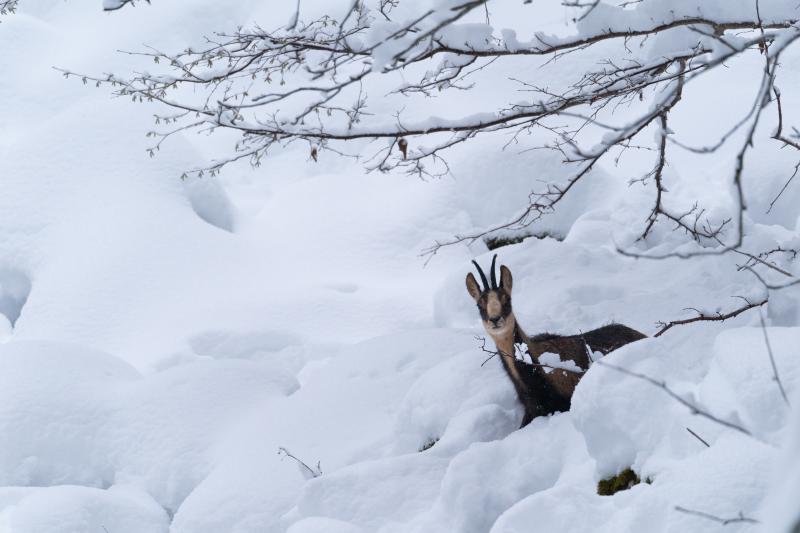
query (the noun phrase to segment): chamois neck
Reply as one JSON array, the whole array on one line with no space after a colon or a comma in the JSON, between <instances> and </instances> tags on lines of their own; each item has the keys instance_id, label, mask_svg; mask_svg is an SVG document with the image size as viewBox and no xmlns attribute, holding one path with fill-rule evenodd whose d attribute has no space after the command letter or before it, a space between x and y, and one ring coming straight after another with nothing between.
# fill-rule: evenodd
<instances>
[{"instance_id":1,"label":"chamois neck","mask_svg":"<svg viewBox=\"0 0 800 533\"><path fill-rule=\"evenodd\" d=\"M501 337L493 337L497 349L503 356L514 357L515 351L514 338L513 334L512 334Z\"/></svg>"},{"instance_id":2,"label":"chamois neck","mask_svg":"<svg viewBox=\"0 0 800 533\"><path fill-rule=\"evenodd\" d=\"M514 342L527 343L529 342L530 338L524 331L521 327L518 322L515 321L514 338Z\"/></svg>"}]
</instances>

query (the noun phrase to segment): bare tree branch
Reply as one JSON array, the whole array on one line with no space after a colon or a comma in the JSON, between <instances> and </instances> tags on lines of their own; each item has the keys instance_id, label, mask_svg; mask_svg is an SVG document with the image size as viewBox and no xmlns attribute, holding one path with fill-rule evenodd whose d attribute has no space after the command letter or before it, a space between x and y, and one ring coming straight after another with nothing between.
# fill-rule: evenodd
<instances>
[{"instance_id":1,"label":"bare tree branch","mask_svg":"<svg viewBox=\"0 0 800 533\"><path fill-rule=\"evenodd\" d=\"M773 378L778 387L785 404L789 407L791 407L791 405L785 390L779 374L772 350L763 315L760 311L759 314L760 322L769 358L773 374Z\"/></svg>"},{"instance_id":2,"label":"bare tree branch","mask_svg":"<svg viewBox=\"0 0 800 533\"><path fill-rule=\"evenodd\" d=\"M647 382L663 390L672 398L689 409L693 415L698 415L720 425L739 432L747 436L755 438L751 432L735 422L723 419L698 406L675 392L667 386L665 382L651 377L607 362L603 360L599 360L594 363L617 371L628 376L636 378Z\"/></svg>"},{"instance_id":3,"label":"bare tree branch","mask_svg":"<svg viewBox=\"0 0 800 533\"><path fill-rule=\"evenodd\" d=\"M791 273L773 264L766 261L761 257L767 257L770 253L765 254L763 253L758 256L749 253L742 250L734 250L732 251L748 258L748 266L757 263L778 272L787 277L794 278L795 276ZM744 268L740 266L737 270L741 270Z\"/></svg>"},{"instance_id":4,"label":"bare tree branch","mask_svg":"<svg viewBox=\"0 0 800 533\"><path fill-rule=\"evenodd\" d=\"M745 303L740 307L726 313L717 312L709 314L693 308L685 309L696 312L695 316L689 318L676 320L668 322L658 322L657 325L661 327L652 337L659 337L674 326L706 321L719 322L733 318L751 309L762 306L768 302L768 297L751 303L747 298L740 297Z\"/></svg>"},{"instance_id":5,"label":"bare tree branch","mask_svg":"<svg viewBox=\"0 0 800 533\"><path fill-rule=\"evenodd\" d=\"M716 522L724 526L732 524L741 523L759 524L760 521L745 516L740 512L738 516L733 518L723 518L704 512L685 508L680 506L676 506L675 510L682 513L699 517Z\"/></svg>"},{"instance_id":6,"label":"bare tree branch","mask_svg":"<svg viewBox=\"0 0 800 533\"><path fill-rule=\"evenodd\" d=\"M747 266L742 267L748 271L755 276L765 289L772 290L782 290L793 286L800 285L800 279L794 279L793 281L780 284L775 284L767 282L762 276L751 267Z\"/></svg>"},{"instance_id":7,"label":"bare tree branch","mask_svg":"<svg viewBox=\"0 0 800 533\"><path fill-rule=\"evenodd\" d=\"M780 89L775 86L773 90L777 113L777 126L772 138L781 142L786 146L800 150L800 133L795 128L793 139L784 134L783 112ZM769 213L797 175L800 168L800 161L797 162L792 173L777 194L770 203L770 205L767 211Z\"/></svg>"}]
</instances>

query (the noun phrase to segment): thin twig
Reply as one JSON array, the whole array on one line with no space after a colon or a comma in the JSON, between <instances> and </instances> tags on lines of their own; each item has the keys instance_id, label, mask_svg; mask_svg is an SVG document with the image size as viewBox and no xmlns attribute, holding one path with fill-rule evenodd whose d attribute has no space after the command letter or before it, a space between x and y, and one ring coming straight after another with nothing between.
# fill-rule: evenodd
<instances>
[{"instance_id":1,"label":"thin twig","mask_svg":"<svg viewBox=\"0 0 800 533\"><path fill-rule=\"evenodd\" d=\"M686 430L693 436L703 444L707 447L710 447L710 444L701 437L698 434L688 427L686 427Z\"/></svg>"},{"instance_id":2,"label":"thin twig","mask_svg":"<svg viewBox=\"0 0 800 533\"><path fill-rule=\"evenodd\" d=\"M752 268L745 265L743 268L748 271L755 276L764 287L766 289L779 291L793 286L800 285L800 279L794 279L793 281L782 284L773 284L769 283L757 272Z\"/></svg>"},{"instance_id":3,"label":"thin twig","mask_svg":"<svg viewBox=\"0 0 800 533\"><path fill-rule=\"evenodd\" d=\"M317 463L316 468L311 468L304 462L292 454L284 447L278 447L278 455L284 455L294 460L294 461L308 472L310 476L314 478L319 477L322 475L321 467L319 462Z\"/></svg>"},{"instance_id":4,"label":"thin twig","mask_svg":"<svg viewBox=\"0 0 800 533\"><path fill-rule=\"evenodd\" d=\"M701 511L689 509L680 506L676 506L674 509L679 512L690 515L696 516L719 523L724 526L737 523L745 523L758 524L761 522L752 518L746 517L740 512L738 516L733 518L723 518Z\"/></svg>"},{"instance_id":5,"label":"thin twig","mask_svg":"<svg viewBox=\"0 0 800 533\"><path fill-rule=\"evenodd\" d=\"M779 389L782 397L785 403L789 408L791 405L779 375L779 374L769 339L762 311L759 311L759 316L762 330L773 373L773 378Z\"/></svg>"},{"instance_id":6,"label":"thin twig","mask_svg":"<svg viewBox=\"0 0 800 533\"><path fill-rule=\"evenodd\" d=\"M794 278L795 276L791 273L773 264L769 263L765 261L759 257L744 251L736 249L732 251L734 252L747 257L751 260L757 263L761 264L782 274L787 277Z\"/></svg>"},{"instance_id":7,"label":"thin twig","mask_svg":"<svg viewBox=\"0 0 800 533\"><path fill-rule=\"evenodd\" d=\"M681 396L668 387L664 381L660 381L646 375L609 363L604 360L595 361L595 364L607 367L621 373L647 382L663 390L672 398L689 409L692 414L700 416L723 426L737 431L747 436L755 438L751 432L739 424L718 417L699 407Z\"/></svg>"}]
</instances>

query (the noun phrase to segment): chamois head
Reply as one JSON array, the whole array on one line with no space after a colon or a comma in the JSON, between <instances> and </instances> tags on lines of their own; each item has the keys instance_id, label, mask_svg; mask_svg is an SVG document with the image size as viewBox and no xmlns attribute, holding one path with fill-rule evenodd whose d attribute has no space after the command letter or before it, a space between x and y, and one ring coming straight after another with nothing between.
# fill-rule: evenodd
<instances>
[{"instance_id":1,"label":"chamois head","mask_svg":"<svg viewBox=\"0 0 800 533\"><path fill-rule=\"evenodd\" d=\"M482 280L483 288L479 286L473 274L469 273L466 278L466 285L468 292L476 302L486 331L495 339L513 334L515 326L515 318L512 311L511 301L512 279L510 270L504 264L500 268L500 282L498 286L495 273L495 266L497 255L494 255L491 266L489 282L477 262L473 261Z\"/></svg>"}]
</instances>

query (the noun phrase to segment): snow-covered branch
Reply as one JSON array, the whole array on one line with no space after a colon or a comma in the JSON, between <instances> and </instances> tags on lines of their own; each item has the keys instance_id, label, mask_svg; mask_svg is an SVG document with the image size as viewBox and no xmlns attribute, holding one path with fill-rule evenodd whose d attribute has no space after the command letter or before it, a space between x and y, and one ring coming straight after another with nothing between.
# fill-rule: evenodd
<instances>
[{"instance_id":1,"label":"snow-covered branch","mask_svg":"<svg viewBox=\"0 0 800 533\"><path fill-rule=\"evenodd\" d=\"M775 84L782 54L800 38L799 12L789 0L762 2L735 0L716 10L688 1L666 3L650 0L615 5L592 1L562 3L575 14L573 30L564 36L534 32L523 40L513 28L495 28L483 9L490 0L437 0L424 9L407 0L361 0L348 2L345 9L305 21L300 3L287 24L270 31L256 25L209 36L203 46L176 52L148 49L132 53L155 63L155 71L87 76L64 70L65 76L114 87L116 94L141 102L155 102L172 111L157 115L151 155L177 132L223 129L238 132L240 138L229 155L186 173L214 175L231 162L245 160L256 166L274 149L298 142L305 143L314 162L325 152L355 154L369 171L401 171L422 177L447 175L449 153L479 136L504 134L514 143L528 142L536 131L551 139L525 148L546 148L560 153L571 172L559 178L543 177L543 185L531 191L528 206L497 223L435 244L427 251L433 255L441 246L474 241L497 231L523 229L549 214L594 169L634 144L655 152L652 170L631 179L653 189L653 206L641 227L639 243L620 250L630 256L656 258L726 253L741 248L744 231L744 185L748 153L760 134L766 108L775 108L775 127L768 137L791 149L800 149L796 126L787 124L779 90ZM685 88L744 55L764 57L760 88L746 113L720 139L709 139L702 147L691 146L670 128L670 115L682 105ZM663 176L673 150L688 150L700 154L716 152L734 143L736 165L730 177L732 208L720 213L701 205L672 204ZM444 118L417 113L407 102L449 97L492 83L488 70L527 61L536 66L570 61L572 57L592 58L557 87L521 76L510 80L521 89L497 101L486 98L466 107L459 116ZM682 232L695 247L657 254L648 253L660 224ZM524 3L534 21L541 6ZM124 5L127 0L106 0L106 7ZM790 186L800 162L784 187ZM784 191L775 191L775 203Z\"/></svg>"}]
</instances>

